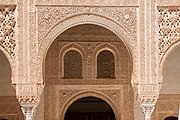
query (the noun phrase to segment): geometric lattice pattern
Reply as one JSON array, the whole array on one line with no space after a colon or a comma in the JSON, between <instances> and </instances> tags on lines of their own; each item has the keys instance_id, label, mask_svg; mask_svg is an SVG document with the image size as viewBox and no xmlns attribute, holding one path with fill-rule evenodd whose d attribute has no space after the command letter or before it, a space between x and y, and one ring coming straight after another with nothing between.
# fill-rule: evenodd
<instances>
[{"instance_id":1,"label":"geometric lattice pattern","mask_svg":"<svg viewBox=\"0 0 180 120\"><path fill-rule=\"evenodd\" d=\"M176 41L180 39L180 9L179 7L171 8L166 7L168 8L161 7L163 8L159 8L159 17L158 21L159 33L159 47L160 53L159 53L160 55L166 51L170 45L171 45Z\"/></svg>"},{"instance_id":2,"label":"geometric lattice pattern","mask_svg":"<svg viewBox=\"0 0 180 120\"><path fill-rule=\"evenodd\" d=\"M14 50L16 45L15 43L14 36L15 32L14 27L15 29L15 23L16 23L14 14L15 10L8 7L4 7L3 9L3 6L0 10L0 45L8 52L11 57L13 57L15 55Z\"/></svg>"},{"instance_id":3,"label":"geometric lattice pattern","mask_svg":"<svg viewBox=\"0 0 180 120\"><path fill-rule=\"evenodd\" d=\"M100 52L97 57L97 78L114 78L115 76L115 59L113 54L111 54L113 53L107 50L104 50Z\"/></svg>"},{"instance_id":4,"label":"geometric lattice pattern","mask_svg":"<svg viewBox=\"0 0 180 120\"><path fill-rule=\"evenodd\" d=\"M64 56L64 78L71 79L75 79L82 78L82 58L81 54L77 51L75 50L71 50L67 52L66 53Z\"/></svg>"}]
</instances>

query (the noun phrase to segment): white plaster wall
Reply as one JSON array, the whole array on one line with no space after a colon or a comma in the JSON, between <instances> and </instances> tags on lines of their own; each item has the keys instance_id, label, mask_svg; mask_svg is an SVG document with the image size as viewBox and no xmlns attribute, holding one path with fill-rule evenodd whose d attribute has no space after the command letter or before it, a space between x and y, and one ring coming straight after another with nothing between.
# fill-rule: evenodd
<instances>
[{"instance_id":1,"label":"white plaster wall","mask_svg":"<svg viewBox=\"0 0 180 120\"><path fill-rule=\"evenodd\" d=\"M160 92L160 94L180 94L180 45L176 47L168 56L164 64L163 71L163 81L162 88Z\"/></svg>"}]
</instances>

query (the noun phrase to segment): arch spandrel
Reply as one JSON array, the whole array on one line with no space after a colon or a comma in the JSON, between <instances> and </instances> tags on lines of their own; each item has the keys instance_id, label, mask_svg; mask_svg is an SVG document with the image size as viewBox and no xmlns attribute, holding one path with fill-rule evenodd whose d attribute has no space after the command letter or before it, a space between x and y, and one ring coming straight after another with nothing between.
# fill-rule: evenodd
<instances>
[{"instance_id":1,"label":"arch spandrel","mask_svg":"<svg viewBox=\"0 0 180 120\"><path fill-rule=\"evenodd\" d=\"M49 32L46 33L46 32L42 30L45 29L40 27L41 29L39 36L39 42L40 42L39 46L38 59L38 74L40 82L44 81L42 80L43 76L42 75L44 67L44 63L46 55L47 52L51 44L57 37L59 35L66 30L74 26L84 24L93 24L101 26L113 32L114 33L123 41L127 48L129 52L131 57L131 62L133 59L133 74L132 79L133 77L133 83L138 81L138 69L137 69L139 65L138 59L140 59L136 56L139 56L137 51L138 51L138 43L136 38L135 35L129 34L127 32L119 23L118 25L118 21L116 21L107 17L100 15L88 13L84 13L77 15L73 15L65 19L61 19L59 18L56 22L56 23ZM136 25L133 27L136 28ZM48 18L44 18L42 19L46 19ZM40 40L44 39L43 40L43 41ZM41 17L43 16L38 16Z\"/></svg>"}]
</instances>

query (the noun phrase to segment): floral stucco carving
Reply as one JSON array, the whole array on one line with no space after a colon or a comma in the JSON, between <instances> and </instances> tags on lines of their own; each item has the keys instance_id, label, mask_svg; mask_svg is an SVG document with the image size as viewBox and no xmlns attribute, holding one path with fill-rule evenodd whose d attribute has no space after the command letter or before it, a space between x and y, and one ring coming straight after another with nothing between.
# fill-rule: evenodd
<instances>
[{"instance_id":1,"label":"floral stucco carving","mask_svg":"<svg viewBox=\"0 0 180 120\"><path fill-rule=\"evenodd\" d=\"M42 81L43 76L42 76L44 69L44 67L42 67L47 51L49 47L58 34L60 34L64 31L71 27L82 24L92 24L99 25L108 29L115 33L127 46L129 51L131 52L131 56L133 61L133 81L138 81L137 74L138 70L136 69L138 65L138 51L137 53L138 48L136 30L137 25L136 23L137 19L136 21L137 15L136 17L137 8L135 7L111 7L113 8L107 7L98 8L94 7L42 7L38 6L37 9L37 19L38 31L37 29L38 35L38 42L39 46L37 67L38 71L39 80Z\"/></svg>"},{"instance_id":2,"label":"floral stucco carving","mask_svg":"<svg viewBox=\"0 0 180 120\"><path fill-rule=\"evenodd\" d=\"M159 7L158 10L158 23L159 27L158 25L159 31L159 55L162 56L166 53L166 52L171 46L172 45L178 41L180 40L180 7Z\"/></svg>"},{"instance_id":3,"label":"floral stucco carving","mask_svg":"<svg viewBox=\"0 0 180 120\"><path fill-rule=\"evenodd\" d=\"M38 7L37 12L38 10L38 29L39 43L40 45L42 41L43 43L43 38L52 27L54 27L57 23L66 19L69 17L81 14L86 14L91 15L96 14L102 16L107 16L107 18L111 19L118 23L128 34L134 36L135 38L136 28L136 8L129 8L115 7L111 8L107 7L106 8L102 7L101 8L95 7Z\"/></svg>"},{"instance_id":4,"label":"floral stucco carving","mask_svg":"<svg viewBox=\"0 0 180 120\"><path fill-rule=\"evenodd\" d=\"M11 57L14 58L15 54L15 47L16 45L14 37L15 33L15 26L16 22L15 17L15 6L0 6L0 44Z\"/></svg>"}]
</instances>

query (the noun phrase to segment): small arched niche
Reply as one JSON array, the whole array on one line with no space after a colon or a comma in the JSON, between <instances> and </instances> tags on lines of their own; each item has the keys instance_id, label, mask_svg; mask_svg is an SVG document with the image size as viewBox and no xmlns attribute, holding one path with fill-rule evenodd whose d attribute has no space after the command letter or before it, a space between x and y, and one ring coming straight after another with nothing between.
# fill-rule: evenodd
<instances>
[{"instance_id":1,"label":"small arched niche","mask_svg":"<svg viewBox=\"0 0 180 120\"><path fill-rule=\"evenodd\" d=\"M5 54L0 50L0 120L14 120L12 119L24 120L24 116L20 108L20 106L18 100L17 101L15 90L12 85L11 76L12 76L11 67L9 62Z\"/></svg>"},{"instance_id":2,"label":"small arched niche","mask_svg":"<svg viewBox=\"0 0 180 120\"><path fill-rule=\"evenodd\" d=\"M108 103L101 99L96 97L83 97L85 98L80 98L70 105L65 114L65 116L64 120L115 120L115 116L113 111L111 107Z\"/></svg>"},{"instance_id":3,"label":"small arched niche","mask_svg":"<svg viewBox=\"0 0 180 120\"><path fill-rule=\"evenodd\" d=\"M104 50L100 52L97 56L97 78L115 78L115 58L112 52L108 50Z\"/></svg>"},{"instance_id":4,"label":"small arched niche","mask_svg":"<svg viewBox=\"0 0 180 120\"><path fill-rule=\"evenodd\" d=\"M76 50L70 50L66 52L64 56L64 78L67 79L79 79L77 78L81 79L82 77L82 57L80 53Z\"/></svg>"}]
</instances>

